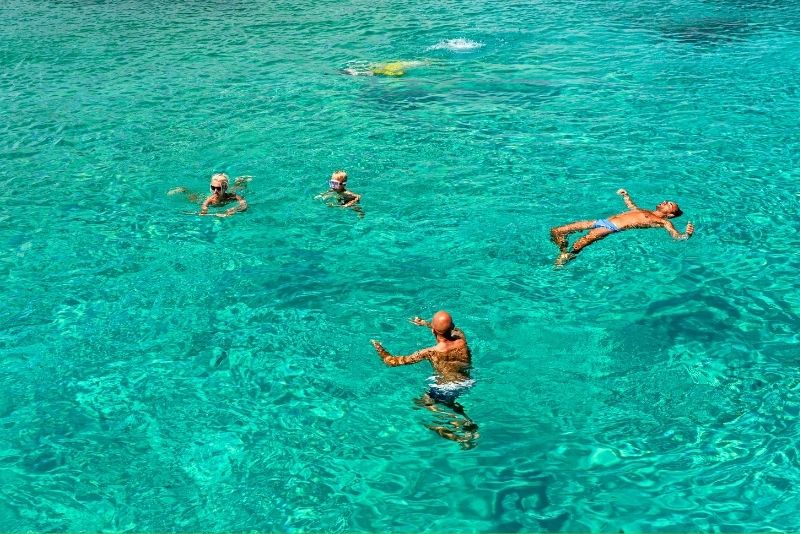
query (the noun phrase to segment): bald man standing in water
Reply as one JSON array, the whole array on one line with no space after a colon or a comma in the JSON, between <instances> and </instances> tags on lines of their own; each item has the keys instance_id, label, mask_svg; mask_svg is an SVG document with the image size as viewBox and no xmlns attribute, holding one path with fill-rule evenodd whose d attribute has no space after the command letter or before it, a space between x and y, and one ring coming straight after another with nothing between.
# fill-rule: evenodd
<instances>
[{"instance_id":1,"label":"bald man standing in water","mask_svg":"<svg viewBox=\"0 0 800 534\"><path fill-rule=\"evenodd\" d=\"M417 363L423 360L429 360L435 372L432 383L419 402L430 410L449 419L445 426L440 423L425 425L445 439L457 442L466 450L474 447L479 436L478 427L469 417L456 399L474 383L470 376L471 356L463 331L455 327L451 315L445 311L438 311L429 323L417 316L410 320L413 324L430 328L436 340L435 345L406 356L392 356L377 340L370 340L374 347L385 364L389 366L397 366ZM456 413L449 413L438 408L437 404L442 404ZM463 417L463 421L458 421L458 415Z\"/></svg>"},{"instance_id":2,"label":"bald man standing in water","mask_svg":"<svg viewBox=\"0 0 800 534\"><path fill-rule=\"evenodd\" d=\"M370 340L374 347L385 364L389 366L398 366L412 364L425 360L430 362L436 374L428 392L422 398L423 402L430 405L438 401L450 407L457 407L455 399L474 383L470 378L471 356L463 331L455 327L451 315L445 311L438 311L429 323L418 317L414 317L411 322L416 325L430 328L437 342L434 346L420 350L408 356L392 356L377 340Z\"/></svg>"}]
</instances>

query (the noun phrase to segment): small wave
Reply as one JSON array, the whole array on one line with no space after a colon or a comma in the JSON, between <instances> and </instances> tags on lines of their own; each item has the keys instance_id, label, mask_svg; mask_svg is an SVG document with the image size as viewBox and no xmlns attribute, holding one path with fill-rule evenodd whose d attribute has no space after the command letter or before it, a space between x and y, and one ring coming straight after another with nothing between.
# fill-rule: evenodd
<instances>
[{"instance_id":1,"label":"small wave","mask_svg":"<svg viewBox=\"0 0 800 534\"><path fill-rule=\"evenodd\" d=\"M451 39L443 40L427 48L427 50L447 50L459 52L474 50L483 47L485 43L463 38L457 38L455 39Z\"/></svg>"},{"instance_id":2,"label":"small wave","mask_svg":"<svg viewBox=\"0 0 800 534\"><path fill-rule=\"evenodd\" d=\"M352 76L373 76L373 71L366 69L358 69L354 67L346 67L340 71L344 74Z\"/></svg>"},{"instance_id":3,"label":"small wave","mask_svg":"<svg viewBox=\"0 0 800 534\"><path fill-rule=\"evenodd\" d=\"M475 379L465 379L458 381L444 383L442 384L436 383L437 377L431 375L428 379L430 383L430 387L436 389L444 391L459 391L471 388L475 383Z\"/></svg>"},{"instance_id":4,"label":"small wave","mask_svg":"<svg viewBox=\"0 0 800 534\"><path fill-rule=\"evenodd\" d=\"M341 71L342 73L347 75L354 76L372 76L373 73L370 67L369 63L362 61L350 61Z\"/></svg>"}]
</instances>

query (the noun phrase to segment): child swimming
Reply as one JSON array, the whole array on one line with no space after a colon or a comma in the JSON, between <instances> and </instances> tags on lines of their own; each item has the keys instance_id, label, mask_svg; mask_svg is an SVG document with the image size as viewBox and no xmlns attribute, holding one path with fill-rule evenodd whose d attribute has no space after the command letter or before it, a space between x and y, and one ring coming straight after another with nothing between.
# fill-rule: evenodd
<instances>
[{"instance_id":1,"label":"child swimming","mask_svg":"<svg viewBox=\"0 0 800 534\"><path fill-rule=\"evenodd\" d=\"M316 196L315 199L324 200L329 207L353 208L359 215L363 217L363 212L358 204L362 196L347 189L347 181L348 175L343 169L333 172L329 181L329 190Z\"/></svg>"}]
</instances>

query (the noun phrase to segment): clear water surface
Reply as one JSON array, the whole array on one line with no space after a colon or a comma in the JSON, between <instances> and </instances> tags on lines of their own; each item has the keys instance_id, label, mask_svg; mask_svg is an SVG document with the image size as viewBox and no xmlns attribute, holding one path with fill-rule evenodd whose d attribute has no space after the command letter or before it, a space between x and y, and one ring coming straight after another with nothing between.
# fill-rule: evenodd
<instances>
[{"instance_id":1,"label":"clear water surface","mask_svg":"<svg viewBox=\"0 0 800 534\"><path fill-rule=\"evenodd\" d=\"M800 210L800 4L781 0L581 1L215 1L205 2L5 0L0 7L0 182L5 200L0 216L2 300L0 311L0 531L138 531L747 531L800 530L798 455L800 293L798 289ZM377 337L392 351L405 354L433 340L406 320L447 308L471 338L477 384L461 401L481 432L470 447L443 439L425 425L448 425L447 417L415 406L431 371L424 365L387 369L374 354L368 339ZM619 186L645 207L674 198L698 227L695 239L680 243L655 230L617 234L590 248L564 270L553 270L549 226L621 211ZM227 220L185 214L196 207L165 192L178 185L205 192L211 173L254 176L246 195L251 210ZM313 200L335 168L347 169L367 216L331 209ZM423 61L401 77L344 76L343 68L391 60ZM453 50L451 38L475 45Z\"/></svg>"}]
</instances>

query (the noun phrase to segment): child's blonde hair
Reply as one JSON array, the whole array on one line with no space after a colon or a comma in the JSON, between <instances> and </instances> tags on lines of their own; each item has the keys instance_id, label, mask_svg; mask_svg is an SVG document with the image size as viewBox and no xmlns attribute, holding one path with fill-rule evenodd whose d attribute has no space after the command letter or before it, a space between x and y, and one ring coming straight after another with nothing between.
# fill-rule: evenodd
<instances>
[{"instance_id":1,"label":"child's blonde hair","mask_svg":"<svg viewBox=\"0 0 800 534\"><path fill-rule=\"evenodd\" d=\"M346 181L348 177L346 171L342 170L338 170L333 172L331 176L331 180L334 180L342 182Z\"/></svg>"},{"instance_id":2,"label":"child's blonde hair","mask_svg":"<svg viewBox=\"0 0 800 534\"><path fill-rule=\"evenodd\" d=\"M216 180L220 182L221 185L226 189L229 185L229 177L227 174L223 173L217 173L212 175L211 180L212 181Z\"/></svg>"}]
</instances>

